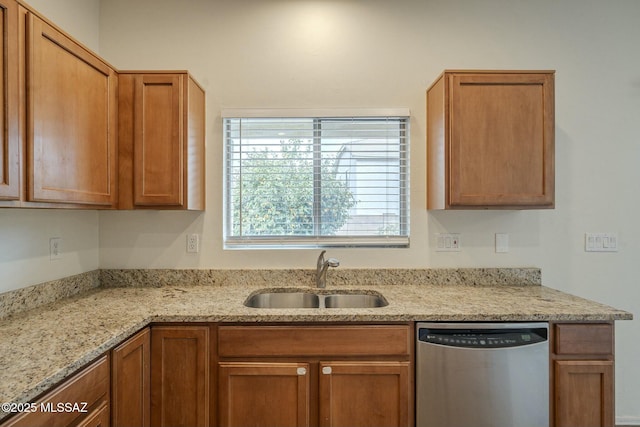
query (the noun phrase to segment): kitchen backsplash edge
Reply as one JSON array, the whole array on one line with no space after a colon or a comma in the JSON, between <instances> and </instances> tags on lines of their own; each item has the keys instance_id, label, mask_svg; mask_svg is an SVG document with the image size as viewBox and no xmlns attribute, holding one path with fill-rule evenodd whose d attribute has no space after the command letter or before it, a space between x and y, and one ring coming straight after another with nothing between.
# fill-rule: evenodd
<instances>
[{"instance_id":1,"label":"kitchen backsplash edge","mask_svg":"<svg viewBox=\"0 0 640 427\"><path fill-rule=\"evenodd\" d=\"M54 280L3 293L0 293L0 320L17 313L29 310L100 287L100 269L91 271Z\"/></svg>"},{"instance_id":2,"label":"kitchen backsplash edge","mask_svg":"<svg viewBox=\"0 0 640 427\"><path fill-rule=\"evenodd\" d=\"M102 269L79 274L15 290L0 294L0 319L97 288L130 287L198 286L240 286L248 284L268 287L279 286L314 286L315 270L293 269L263 270L163 269ZM497 286L504 285L520 286L541 285L541 270L537 268L440 268L434 269L333 269L327 273L328 287L408 284Z\"/></svg>"}]
</instances>

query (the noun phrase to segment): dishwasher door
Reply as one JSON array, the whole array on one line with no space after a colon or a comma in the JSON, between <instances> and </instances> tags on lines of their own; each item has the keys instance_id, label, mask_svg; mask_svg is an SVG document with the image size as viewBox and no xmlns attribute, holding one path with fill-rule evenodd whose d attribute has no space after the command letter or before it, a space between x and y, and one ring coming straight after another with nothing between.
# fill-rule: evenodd
<instances>
[{"instance_id":1,"label":"dishwasher door","mask_svg":"<svg viewBox=\"0 0 640 427\"><path fill-rule=\"evenodd\" d=\"M416 427L549 427L549 348L547 323L417 323L416 360Z\"/></svg>"}]
</instances>

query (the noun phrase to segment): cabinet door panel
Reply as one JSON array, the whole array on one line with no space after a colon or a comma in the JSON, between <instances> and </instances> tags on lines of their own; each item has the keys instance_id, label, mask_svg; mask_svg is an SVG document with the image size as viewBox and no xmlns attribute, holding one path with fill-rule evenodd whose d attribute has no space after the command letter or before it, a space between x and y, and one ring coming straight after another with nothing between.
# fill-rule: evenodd
<instances>
[{"instance_id":1,"label":"cabinet door panel","mask_svg":"<svg viewBox=\"0 0 640 427\"><path fill-rule=\"evenodd\" d=\"M116 164L116 109L117 79L115 71L60 32L29 12L27 19L27 137L29 190L28 201L77 203L112 206L115 202Z\"/></svg>"},{"instance_id":2,"label":"cabinet door panel","mask_svg":"<svg viewBox=\"0 0 640 427\"><path fill-rule=\"evenodd\" d=\"M148 327L113 350L112 365L112 410L114 427L121 426L131 426L148 427L150 423L150 333Z\"/></svg>"},{"instance_id":3,"label":"cabinet door panel","mask_svg":"<svg viewBox=\"0 0 640 427\"><path fill-rule=\"evenodd\" d=\"M135 105L134 188L134 204L139 205L181 205L183 201L183 165L184 149L182 117L184 111L183 100L183 89L180 75L163 75L142 75L138 77L135 89Z\"/></svg>"},{"instance_id":4,"label":"cabinet door panel","mask_svg":"<svg viewBox=\"0 0 640 427\"><path fill-rule=\"evenodd\" d=\"M151 348L151 426L173 426L206 427L209 423L209 328L205 326L152 327Z\"/></svg>"},{"instance_id":5,"label":"cabinet door panel","mask_svg":"<svg viewBox=\"0 0 640 427\"><path fill-rule=\"evenodd\" d=\"M18 91L18 51L17 38L18 34L17 25L18 21L17 12L18 7L14 0L0 0L0 200L18 200L20 196L19 145L18 134L18 108L19 104Z\"/></svg>"},{"instance_id":6,"label":"cabinet door panel","mask_svg":"<svg viewBox=\"0 0 640 427\"><path fill-rule=\"evenodd\" d=\"M548 74L455 74L450 77L451 100L450 105L450 205L474 206L509 205L551 205L553 201L553 157L551 153L554 148L553 97L553 85L552 76Z\"/></svg>"},{"instance_id":7,"label":"cabinet door panel","mask_svg":"<svg viewBox=\"0 0 640 427\"><path fill-rule=\"evenodd\" d=\"M220 362L219 367L219 420L222 427L260 426L299 427L309 426L310 419L309 414L310 409L309 394L309 365L305 363L230 363Z\"/></svg>"},{"instance_id":8,"label":"cabinet door panel","mask_svg":"<svg viewBox=\"0 0 640 427\"><path fill-rule=\"evenodd\" d=\"M613 427L614 423L613 396L613 361L555 361L555 427Z\"/></svg>"},{"instance_id":9,"label":"cabinet door panel","mask_svg":"<svg viewBox=\"0 0 640 427\"><path fill-rule=\"evenodd\" d=\"M411 395L410 370L408 362L324 362L320 364L320 425L328 427L388 426L408 426L412 424L411 407Z\"/></svg>"}]
</instances>

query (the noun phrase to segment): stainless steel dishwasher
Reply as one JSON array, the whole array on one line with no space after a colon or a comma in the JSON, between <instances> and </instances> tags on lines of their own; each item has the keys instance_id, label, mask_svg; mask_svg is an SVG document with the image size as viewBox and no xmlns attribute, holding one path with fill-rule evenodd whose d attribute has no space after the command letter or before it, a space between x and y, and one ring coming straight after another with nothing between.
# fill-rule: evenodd
<instances>
[{"instance_id":1,"label":"stainless steel dishwasher","mask_svg":"<svg viewBox=\"0 0 640 427\"><path fill-rule=\"evenodd\" d=\"M418 323L416 349L416 427L549 427L549 348L547 323Z\"/></svg>"}]
</instances>

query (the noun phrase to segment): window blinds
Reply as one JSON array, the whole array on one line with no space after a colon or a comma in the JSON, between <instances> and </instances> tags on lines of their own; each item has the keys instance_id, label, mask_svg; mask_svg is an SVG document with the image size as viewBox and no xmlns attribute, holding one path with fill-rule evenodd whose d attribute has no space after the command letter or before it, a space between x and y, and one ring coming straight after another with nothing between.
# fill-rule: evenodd
<instances>
[{"instance_id":1,"label":"window blinds","mask_svg":"<svg viewBox=\"0 0 640 427\"><path fill-rule=\"evenodd\" d=\"M379 116L290 117L254 117L249 113L242 117L224 117L225 159L225 243L226 247L369 246L408 246L409 238L409 116Z\"/></svg>"}]
</instances>

